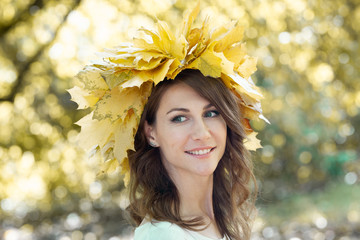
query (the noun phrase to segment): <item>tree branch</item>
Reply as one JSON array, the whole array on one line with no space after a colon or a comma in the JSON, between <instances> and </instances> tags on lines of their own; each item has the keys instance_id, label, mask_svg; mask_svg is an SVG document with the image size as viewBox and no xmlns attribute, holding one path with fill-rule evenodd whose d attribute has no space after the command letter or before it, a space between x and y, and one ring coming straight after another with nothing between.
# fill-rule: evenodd
<instances>
[{"instance_id":1,"label":"tree branch","mask_svg":"<svg viewBox=\"0 0 360 240\"><path fill-rule=\"evenodd\" d=\"M29 6L38 6L40 10L44 5L43 0L36 0L35 2L30 4L21 11L17 12L16 16L15 16L11 22L5 25L1 26L0 27L0 36L7 34L7 32L20 22L25 21L28 19L29 15Z\"/></svg>"},{"instance_id":2,"label":"tree branch","mask_svg":"<svg viewBox=\"0 0 360 240\"><path fill-rule=\"evenodd\" d=\"M18 72L19 73L15 84L11 90L10 94L3 98L0 98L0 102L3 101L9 101L13 102L17 92L19 92L21 87L22 87L24 81L24 77L28 70L31 64L37 60L43 53L45 49L52 45L56 38L59 31L66 21L69 15L74 9L80 5L81 1L82 0L74 0L74 4L71 8L64 16L62 21L56 29L55 34L52 40L45 44L41 46L35 55L31 57L31 59L24 64L20 69Z\"/></svg>"}]
</instances>

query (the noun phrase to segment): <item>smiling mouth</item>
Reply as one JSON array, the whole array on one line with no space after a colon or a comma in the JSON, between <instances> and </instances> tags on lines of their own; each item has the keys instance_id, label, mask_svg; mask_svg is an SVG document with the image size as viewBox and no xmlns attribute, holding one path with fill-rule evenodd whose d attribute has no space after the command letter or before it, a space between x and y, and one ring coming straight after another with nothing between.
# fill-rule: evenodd
<instances>
[{"instance_id":1,"label":"smiling mouth","mask_svg":"<svg viewBox=\"0 0 360 240\"><path fill-rule=\"evenodd\" d=\"M213 149L214 151L215 147L213 148L206 149L191 151L187 151L185 152L192 155L201 156L199 155L204 155L210 153Z\"/></svg>"}]
</instances>

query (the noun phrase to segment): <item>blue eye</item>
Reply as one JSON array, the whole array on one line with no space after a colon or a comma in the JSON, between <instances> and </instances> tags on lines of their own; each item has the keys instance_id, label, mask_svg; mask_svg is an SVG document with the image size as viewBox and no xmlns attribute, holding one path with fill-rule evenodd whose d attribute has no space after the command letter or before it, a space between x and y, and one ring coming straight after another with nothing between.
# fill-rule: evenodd
<instances>
[{"instance_id":1,"label":"blue eye","mask_svg":"<svg viewBox=\"0 0 360 240\"><path fill-rule=\"evenodd\" d=\"M171 119L171 121L176 123L177 122L183 122L187 119L186 118L185 116L175 116L175 117Z\"/></svg>"},{"instance_id":2,"label":"blue eye","mask_svg":"<svg viewBox=\"0 0 360 240\"><path fill-rule=\"evenodd\" d=\"M219 112L215 110L213 110L205 112L204 117L211 117L209 118L214 117L215 117L219 115L220 113Z\"/></svg>"}]
</instances>

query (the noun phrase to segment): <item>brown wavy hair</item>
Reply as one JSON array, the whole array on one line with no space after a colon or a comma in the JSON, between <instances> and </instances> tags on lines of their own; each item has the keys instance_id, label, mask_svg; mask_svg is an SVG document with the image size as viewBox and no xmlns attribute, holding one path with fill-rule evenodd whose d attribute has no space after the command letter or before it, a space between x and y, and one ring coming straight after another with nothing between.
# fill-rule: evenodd
<instances>
[{"instance_id":1,"label":"brown wavy hair","mask_svg":"<svg viewBox=\"0 0 360 240\"><path fill-rule=\"evenodd\" d=\"M167 221L178 225L184 228L196 231L195 227L205 226L202 218L200 217L185 221L180 217L179 210L180 203L178 190L168 174L161 161L159 149L149 146L144 129L145 120L151 125L156 121L156 114L161 98L169 86L182 82L193 88L200 95L212 103L221 114L227 125L227 135L225 152L213 174L214 183L213 188L213 209L217 226L221 234L235 240L246 239L250 238L253 215L255 208L255 202L257 190L255 178L253 172L253 167L249 152L244 146L243 142L246 137L238 101L234 94L228 89L220 79L204 76L197 70L183 70L174 80L164 80L155 86L144 109L135 138L135 151L128 151L130 167L130 182L129 186L130 202L128 209L133 220L138 226L145 216L158 221Z\"/></svg>"}]
</instances>

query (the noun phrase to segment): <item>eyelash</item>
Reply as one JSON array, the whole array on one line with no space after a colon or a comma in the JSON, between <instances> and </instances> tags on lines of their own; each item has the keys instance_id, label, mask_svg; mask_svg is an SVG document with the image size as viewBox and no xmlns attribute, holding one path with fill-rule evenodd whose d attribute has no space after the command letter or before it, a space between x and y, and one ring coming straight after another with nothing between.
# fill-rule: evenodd
<instances>
[{"instance_id":1,"label":"eyelash","mask_svg":"<svg viewBox=\"0 0 360 240\"><path fill-rule=\"evenodd\" d=\"M216 110L211 110L206 112L205 111L204 117L209 118L217 117L220 113ZM171 119L171 122L178 123L184 122L186 120L181 121L180 119L182 118L186 118L186 117L182 115L178 115ZM209 113L213 114L211 116L207 116L208 113L209 115Z\"/></svg>"}]
</instances>

